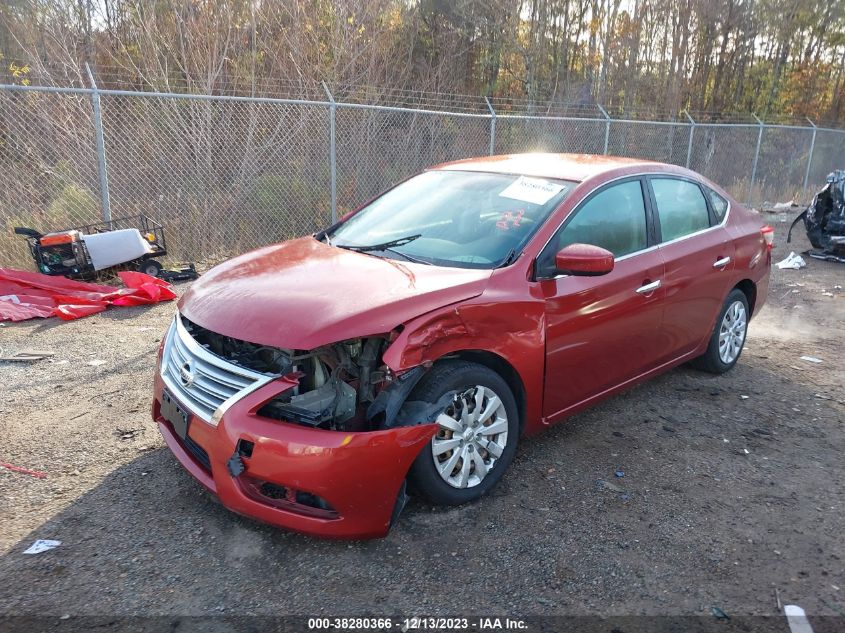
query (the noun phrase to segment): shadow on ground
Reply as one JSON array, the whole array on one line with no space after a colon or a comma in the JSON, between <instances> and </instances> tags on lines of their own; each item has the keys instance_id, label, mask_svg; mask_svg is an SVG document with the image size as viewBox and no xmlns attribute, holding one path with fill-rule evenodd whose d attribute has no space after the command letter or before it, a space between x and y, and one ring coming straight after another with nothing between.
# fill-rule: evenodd
<instances>
[{"instance_id":1,"label":"shadow on ground","mask_svg":"<svg viewBox=\"0 0 845 633\"><path fill-rule=\"evenodd\" d=\"M443 510L412 501L387 539L365 542L320 541L265 526L228 512L189 477L165 448L148 451L113 471L0 557L0 577L13 580L0 585L0 614L60 615L405 614L685 614L712 617L714 607L729 615L776 615L776 595L819 615L842 613L845 584L841 523L845 486L841 406L816 397L813 388L785 380L769 358L749 356L728 376L714 377L682 368L613 399L521 445L511 471L492 494L476 504ZM60 548L30 557L21 552L36 538L62 540Z\"/></svg>"}]
</instances>

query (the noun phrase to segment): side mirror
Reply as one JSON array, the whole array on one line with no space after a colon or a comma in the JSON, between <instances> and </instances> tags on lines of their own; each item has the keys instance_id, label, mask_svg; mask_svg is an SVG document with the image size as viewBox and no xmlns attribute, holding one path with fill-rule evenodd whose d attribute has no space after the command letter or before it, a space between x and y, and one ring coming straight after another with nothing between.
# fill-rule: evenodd
<instances>
[{"instance_id":1,"label":"side mirror","mask_svg":"<svg viewBox=\"0 0 845 633\"><path fill-rule=\"evenodd\" d=\"M565 247L558 252L555 257L555 268L557 273L579 276L598 276L610 273L614 267L614 256L610 251L594 245L575 243Z\"/></svg>"}]
</instances>

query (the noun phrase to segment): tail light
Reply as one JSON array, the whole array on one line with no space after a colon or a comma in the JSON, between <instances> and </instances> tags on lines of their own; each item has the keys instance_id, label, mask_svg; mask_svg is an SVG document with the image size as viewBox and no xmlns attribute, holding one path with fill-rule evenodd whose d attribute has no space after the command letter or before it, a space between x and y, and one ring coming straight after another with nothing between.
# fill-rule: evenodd
<instances>
[{"instance_id":1,"label":"tail light","mask_svg":"<svg viewBox=\"0 0 845 633\"><path fill-rule=\"evenodd\" d=\"M768 250L771 251L773 247L774 235L774 229L770 226L766 225L760 229L762 236L766 244Z\"/></svg>"}]
</instances>

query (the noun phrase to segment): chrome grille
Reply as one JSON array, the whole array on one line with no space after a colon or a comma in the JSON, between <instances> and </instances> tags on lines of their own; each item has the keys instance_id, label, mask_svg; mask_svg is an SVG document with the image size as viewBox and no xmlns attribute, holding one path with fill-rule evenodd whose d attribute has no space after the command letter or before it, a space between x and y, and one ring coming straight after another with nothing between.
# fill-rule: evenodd
<instances>
[{"instance_id":1,"label":"chrome grille","mask_svg":"<svg viewBox=\"0 0 845 633\"><path fill-rule=\"evenodd\" d=\"M194 340L177 315L166 336L161 365L162 378L169 392L193 413L207 422L216 424L219 419L214 413L226 408L240 396L273 379L274 375L254 371L232 363L210 352Z\"/></svg>"}]
</instances>

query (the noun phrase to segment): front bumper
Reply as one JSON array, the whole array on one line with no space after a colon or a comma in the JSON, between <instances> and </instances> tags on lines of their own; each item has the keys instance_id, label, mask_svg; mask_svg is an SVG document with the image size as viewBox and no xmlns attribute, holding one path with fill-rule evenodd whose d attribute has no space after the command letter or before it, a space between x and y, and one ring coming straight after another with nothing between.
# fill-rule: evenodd
<instances>
[{"instance_id":1,"label":"front bumper","mask_svg":"<svg viewBox=\"0 0 845 633\"><path fill-rule=\"evenodd\" d=\"M157 370L152 414L168 446L182 465L227 508L238 513L273 525L316 536L357 539L382 537L388 532L398 496L411 463L436 432L436 425L430 424L368 432L327 431L268 419L255 414L262 404L293 384L281 378L245 396L227 409L216 427L191 413L186 440L181 439L160 412L164 387L161 375ZM267 482L276 486L316 496L328 503L334 512L321 511L294 503L280 503L256 493L254 481ZM236 452L239 440L253 443L251 455L240 457L245 471L234 477L226 464Z\"/></svg>"}]
</instances>

